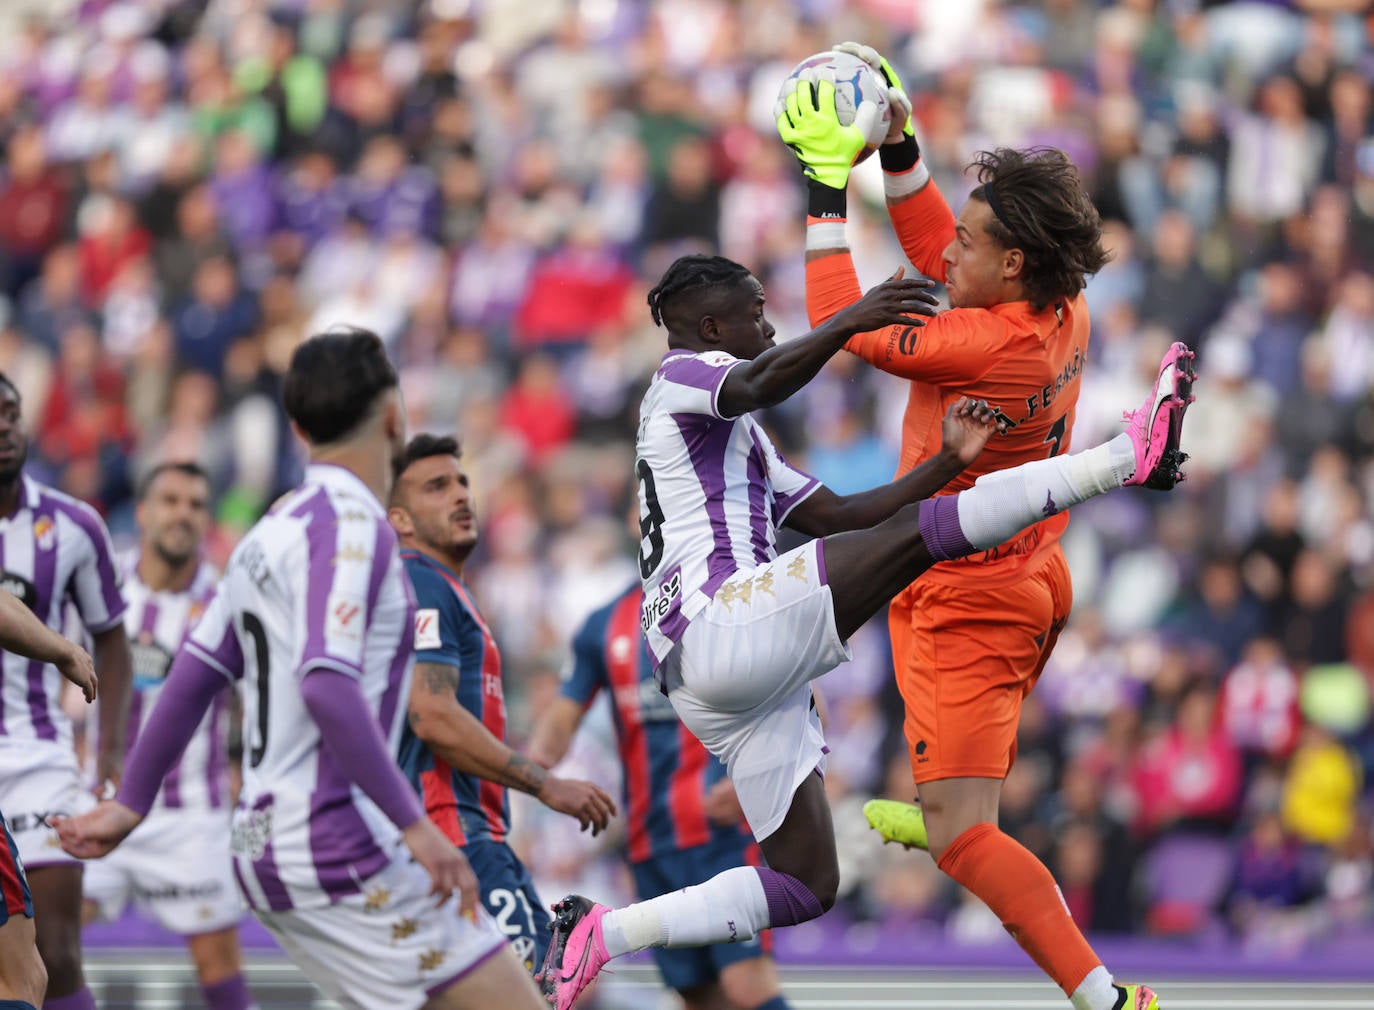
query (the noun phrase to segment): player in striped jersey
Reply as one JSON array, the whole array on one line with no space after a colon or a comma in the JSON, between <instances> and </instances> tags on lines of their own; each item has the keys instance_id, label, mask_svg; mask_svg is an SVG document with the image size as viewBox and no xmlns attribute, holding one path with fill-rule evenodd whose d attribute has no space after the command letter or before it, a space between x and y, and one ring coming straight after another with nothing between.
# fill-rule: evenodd
<instances>
[{"instance_id":1,"label":"player in striped jersey","mask_svg":"<svg viewBox=\"0 0 1374 1010\"><path fill-rule=\"evenodd\" d=\"M476 883L466 859L428 819L393 758L408 700L413 654L414 603L382 503L390 494L392 458L404 448L404 413L395 372L376 334L350 328L313 337L296 349L285 380L284 407L312 459L303 486L278 501L235 548L220 588L174 662L155 713L142 729L118 796L83 816L58 821L64 847L82 858L103 855L125 838L150 810L158 787L227 680L239 682L244 703L245 768L232 834L235 878L254 912L314 983L348 1009L542 1010L538 992L476 897Z\"/></svg>"},{"instance_id":2,"label":"player in striped jersey","mask_svg":"<svg viewBox=\"0 0 1374 1010\"><path fill-rule=\"evenodd\" d=\"M623 775L628 859L639 898L647 899L695 884L735 867L759 864L761 857L739 807L725 768L680 722L670 702L656 686L651 658L639 627L644 592L637 582L612 602L589 615L573 638L573 655L557 699L542 713L527 751L533 759L550 768L564 757L589 705L602 690L608 690ZM679 993L687 1010L787 1010L770 950L772 934L764 932L748 940L699 948L653 949L664 982Z\"/></svg>"},{"instance_id":3,"label":"player in striped jersey","mask_svg":"<svg viewBox=\"0 0 1374 1010\"><path fill-rule=\"evenodd\" d=\"M103 521L90 506L28 477L23 471L28 449L19 393L8 379L0 375L0 579L5 590L21 599L48 627L60 633L70 604L91 637L95 665L103 682L95 760L98 782L118 782L122 768L130 676L130 654L123 624L124 603L109 536ZM82 866L61 851L51 817L79 812L90 802L73 749L72 727L60 704L62 676L55 666L7 651L0 659L0 809L5 812L27 872L36 912L37 942L49 977L45 1006L66 1010L88 1010L95 1005L82 975L80 942Z\"/></svg>"},{"instance_id":4,"label":"player in striped jersey","mask_svg":"<svg viewBox=\"0 0 1374 1010\"><path fill-rule=\"evenodd\" d=\"M825 748L810 683L849 657L847 639L931 564L993 547L1028 525L1095 496L1173 474L1192 374L1176 356L1166 356L1150 398L1129 416L1128 430L1104 445L990 474L959 494L929 498L978 457L997 417L986 401L956 400L943 415L941 452L893 483L842 498L787 464L749 412L779 403L801 389L854 334L894 325L919 327L934 308L923 281L901 281L901 272L805 335L776 346L761 284L741 265L720 257L691 256L676 260L648 297L653 318L667 326L669 348L641 403L636 465L641 501L641 574L645 595L641 621L661 685L687 728L724 763L768 866L731 868L698 885L615 910L573 894L557 904L554 935L540 978L555 1010L567 1010L609 959L648 947L698 946L747 938L764 928L795 924L821 915L835 900L840 868L822 779ZM817 539L781 555L776 552L776 532L783 525Z\"/></svg>"},{"instance_id":5,"label":"player in striped jersey","mask_svg":"<svg viewBox=\"0 0 1374 1010\"><path fill-rule=\"evenodd\" d=\"M612 799L593 783L554 776L505 744L506 716L499 650L462 579L464 563L478 542L477 523L467 476L462 470L457 439L419 434L397 461L389 517L401 540L403 561L417 598L415 630L416 665L407 726L402 737L399 762L423 800L426 811L452 842L462 846L477 876L483 901L531 972L544 956L549 938L548 917L526 869L506 842L510 821L508 788L518 788L598 834L616 810Z\"/></svg>"},{"instance_id":6,"label":"player in striped jersey","mask_svg":"<svg viewBox=\"0 0 1374 1010\"><path fill-rule=\"evenodd\" d=\"M47 972L37 948L32 895L20 853L4 817L0 814L0 1007L15 1010L34 1010L43 1001L48 979ZM52 664L63 677L79 687L88 703L94 700L97 692L97 680L91 657L82 649L43 624L19 599L7 593L0 593L0 649L38 662Z\"/></svg>"},{"instance_id":7,"label":"player in striped jersey","mask_svg":"<svg viewBox=\"0 0 1374 1010\"><path fill-rule=\"evenodd\" d=\"M85 868L86 917L115 918L131 897L149 910L163 926L184 936L210 1010L245 1010L253 1005L241 974L237 924L242 915L242 902L230 868L230 801L225 739L232 693L225 689L216 697L178 763L167 776L147 819L124 845ZM132 744L144 719L152 712L174 656L214 592L220 574L201 555L210 520L208 475L195 463L173 462L157 465L140 483L136 516L141 539L124 572L125 620L134 660L134 689L130 703L128 740Z\"/></svg>"}]
</instances>

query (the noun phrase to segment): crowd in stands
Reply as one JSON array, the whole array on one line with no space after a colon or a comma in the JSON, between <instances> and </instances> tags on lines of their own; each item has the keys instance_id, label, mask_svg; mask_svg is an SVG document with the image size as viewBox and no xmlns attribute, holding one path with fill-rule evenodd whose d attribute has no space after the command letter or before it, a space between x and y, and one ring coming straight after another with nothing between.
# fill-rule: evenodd
<instances>
[{"instance_id":1,"label":"crowd in stands","mask_svg":"<svg viewBox=\"0 0 1374 1010\"><path fill-rule=\"evenodd\" d=\"M1162 348L1177 337L1198 350L1201 396L1187 417L1188 481L1172 494L1113 495L1076 510L1066 538L1078 604L1024 716L1017 760L1004 792L1003 824L1054 868L1075 917L1092 932L1234 937L1256 949L1294 949L1374 921L1374 727L1374 23L1355 2L731 0L120 0L46 4L0 40L0 369L18 384L34 435L32 473L96 504L127 541L138 475L158 459L197 458L215 477L218 558L302 469L279 405L280 376L298 340L335 322L375 329L398 362L413 429L460 435L484 534L469 577L501 646L516 737L554 686L575 624L636 577L626 515L637 400L665 346L643 296L674 256L716 250L754 269L781 337L805 330L800 173L771 123L776 88L798 59L852 37L889 54L914 96L917 134L933 176L956 209L973 184L960 170L975 151L997 145L1062 147L1079 166L1102 213L1114 260L1088 287L1094 330L1073 439L1080 448L1109 437L1147 388ZM844 914L978 939L990 934L986 912L961 898L925 856L878 847L856 810L868 795L912 796L883 622L859 633L853 663L824 679L837 829L845 837ZM904 384L841 355L806 391L765 418L790 459L842 492L886 482L895 470ZM849 233L862 280L875 284L902 260L883 211L877 164L856 170ZM613 873L614 853L552 831L524 833L545 880ZM592 743L583 760L614 773Z\"/></svg>"}]
</instances>

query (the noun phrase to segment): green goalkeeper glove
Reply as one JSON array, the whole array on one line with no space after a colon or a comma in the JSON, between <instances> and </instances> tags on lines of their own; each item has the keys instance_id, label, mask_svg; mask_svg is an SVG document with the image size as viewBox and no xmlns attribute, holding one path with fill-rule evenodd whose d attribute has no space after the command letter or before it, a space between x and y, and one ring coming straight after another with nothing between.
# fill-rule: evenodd
<instances>
[{"instance_id":1,"label":"green goalkeeper glove","mask_svg":"<svg viewBox=\"0 0 1374 1010\"><path fill-rule=\"evenodd\" d=\"M906 137L915 137L911 122L912 102L888 60L872 47L855 42L844 42L832 47L834 51L844 52L867 63L887 84L889 102L892 108L891 126L883 142L884 145L899 143Z\"/></svg>"},{"instance_id":2,"label":"green goalkeeper glove","mask_svg":"<svg viewBox=\"0 0 1374 1010\"><path fill-rule=\"evenodd\" d=\"M847 186L849 171L867 146L866 137L878 115L878 107L870 101L861 102L856 110L854 122L847 126L841 125L837 117L833 82L822 77L815 78L799 77L795 88L787 95L776 121L780 137L795 153L807 176L826 186L843 191Z\"/></svg>"}]
</instances>

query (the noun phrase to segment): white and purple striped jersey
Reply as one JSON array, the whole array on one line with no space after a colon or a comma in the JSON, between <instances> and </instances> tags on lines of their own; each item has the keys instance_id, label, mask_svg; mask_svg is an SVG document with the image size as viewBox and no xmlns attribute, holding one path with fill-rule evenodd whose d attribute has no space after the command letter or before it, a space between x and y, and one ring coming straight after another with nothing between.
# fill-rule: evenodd
<instances>
[{"instance_id":1,"label":"white and purple striped jersey","mask_svg":"<svg viewBox=\"0 0 1374 1010\"><path fill-rule=\"evenodd\" d=\"M320 733L301 698L301 672L324 668L355 677L395 753L408 701L413 654L414 597L402 568L395 535L378 500L361 480L342 467L310 465L303 486L283 499L249 531L232 554L218 592L185 647L232 679L242 677L244 754L242 790L231 831L236 875L249 904L258 909L275 911L323 905L361 890L364 882L388 864L400 833L366 795L346 778L321 744Z\"/></svg>"},{"instance_id":2,"label":"white and purple striped jersey","mask_svg":"<svg viewBox=\"0 0 1374 1010\"><path fill-rule=\"evenodd\" d=\"M127 742L131 749L142 724L150 717L174 657L215 592L220 575L212 564L201 562L189 586L181 592L154 591L141 581L137 572L138 552L132 553L124 567L125 626L131 648L133 675ZM226 808L230 799L226 747L230 698L227 690L216 698L182 755L165 778L152 812L186 809L202 811Z\"/></svg>"},{"instance_id":3,"label":"white and purple striped jersey","mask_svg":"<svg viewBox=\"0 0 1374 1010\"><path fill-rule=\"evenodd\" d=\"M636 474L639 482L641 541L640 565L644 596L641 624L657 669L693 619L728 578L740 569L751 569L776 557L776 532L792 509L820 486L819 481L787 465L759 424L748 414L735 418L722 417L716 400L727 373L742 361L727 353L672 350L663 359L642 401L637 441Z\"/></svg>"},{"instance_id":4,"label":"white and purple striped jersey","mask_svg":"<svg viewBox=\"0 0 1374 1010\"><path fill-rule=\"evenodd\" d=\"M0 586L23 601L49 628L63 633L67 606L72 604L85 629L95 634L119 625L126 609L107 527L92 507L74 498L22 475L18 510L11 518L0 518ZM72 725L59 704L64 680L54 666L9 653L0 653L4 679L0 689L0 737L5 742L37 740L55 741L69 748L72 743Z\"/></svg>"}]
</instances>

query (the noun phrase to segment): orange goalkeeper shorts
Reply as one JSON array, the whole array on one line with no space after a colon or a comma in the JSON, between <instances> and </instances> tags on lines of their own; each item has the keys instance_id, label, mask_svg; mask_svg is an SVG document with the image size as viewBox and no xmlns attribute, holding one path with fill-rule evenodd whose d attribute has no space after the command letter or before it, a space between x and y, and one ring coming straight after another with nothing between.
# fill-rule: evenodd
<instances>
[{"instance_id":1,"label":"orange goalkeeper shorts","mask_svg":"<svg viewBox=\"0 0 1374 1010\"><path fill-rule=\"evenodd\" d=\"M905 703L905 727L915 783L957 777L1005 778L1014 759L1021 702L1034 686L1072 607L1072 586L1063 553L1056 544L1043 564L1018 581L992 589L944 586L919 579L894 599L888 614L896 678Z\"/></svg>"}]
</instances>

